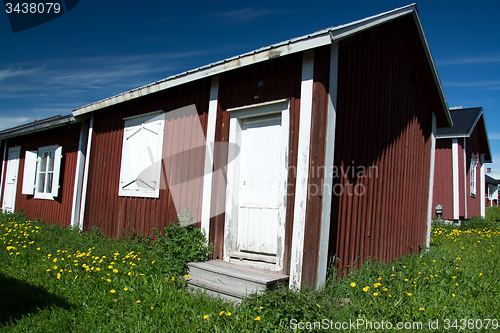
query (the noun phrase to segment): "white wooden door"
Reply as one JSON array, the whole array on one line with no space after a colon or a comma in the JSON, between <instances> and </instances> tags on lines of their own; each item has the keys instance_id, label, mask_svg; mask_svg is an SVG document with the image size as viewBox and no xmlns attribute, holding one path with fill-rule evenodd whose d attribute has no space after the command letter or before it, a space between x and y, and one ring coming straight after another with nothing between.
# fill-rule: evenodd
<instances>
[{"instance_id":1,"label":"white wooden door","mask_svg":"<svg viewBox=\"0 0 500 333\"><path fill-rule=\"evenodd\" d=\"M6 178L4 192L2 207L3 210L9 212L13 212L15 208L15 202L17 186L17 179L18 175L19 163L20 151L21 147L14 147L9 149L8 156L7 166L6 171Z\"/></svg>"},{"instance_id":2,"label":"white wooden door","mask_svg":"<svg viewBox=\"0 0 500 333\"><path fill-rule=\"evenodd\" d=\"M264 254L277 255L277 240L279 220L280 189L279 185L281 165L281 114L265 116L242 119L241 125L239 195L237 250Z\"/></svg>"}]
</instances>

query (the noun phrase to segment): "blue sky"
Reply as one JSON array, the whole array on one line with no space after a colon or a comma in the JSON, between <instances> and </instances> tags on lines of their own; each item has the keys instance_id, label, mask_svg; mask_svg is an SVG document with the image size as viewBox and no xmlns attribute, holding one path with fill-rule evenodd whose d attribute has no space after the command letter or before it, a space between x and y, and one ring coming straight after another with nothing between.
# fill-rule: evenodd
<instances>
[{"instance_id":1,"label":"blue sky","mask_svg":"<svg viewBox=\"0 0 500 333\"><path fill-rule=\"evenodd\" d=\"M13 34L6 14L0 14L0 130L38 119L67 114L73 109L187 70L328 27L346 23L410 4L406 1L327 1L321 2L299 1L256 1L241 3L230 1L185 3L181 1L108 1L80 0L77 6L66 14L48 23ZM438 1L417 2L420 17L442 84L449 106L484 107L485 114L494 163L486 166L500 173L500 36L500 1Z\"/></svg>"}]
</instances>

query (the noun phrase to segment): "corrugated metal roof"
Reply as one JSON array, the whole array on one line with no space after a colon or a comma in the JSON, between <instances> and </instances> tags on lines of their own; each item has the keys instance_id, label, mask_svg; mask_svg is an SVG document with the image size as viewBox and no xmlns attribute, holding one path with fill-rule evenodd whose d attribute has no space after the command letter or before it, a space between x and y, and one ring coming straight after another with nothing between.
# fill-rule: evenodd
<instances>
[{"instance_id":1,"label":"corrugated metal roof","mask_svg":"<svg viewBox=\"0 0 500 333\"><path fill-rule=\"evenodd\" d=\"M483 112L482 107L475 107L473 108L450 108L450 114L452 118L453 122L453 126L448 128L438 128L436 131L436 138L445 137L469 137Z\"/></svg>"},{"instance_id":2,"label":"corrugated metal roof","mask_svg":"<svg viewBox=\"0 0 500 333\"><path fill-rule=\"evenodd\" d=\"M288 40L233 57L193 69L135 89L83 106L72 111L75 117L132 99L205 77L213 76L226 71L281 56L314 48L332 43L362 31L387 22L406 15L413 14L426 54L436 87L439 93L444 115L449 127L452 123L442 86L420 21L415 3L376 15L346 24L328 28L306 35Z\"/></svg>"},{"instance_id":3,"label":"corrugated metal roof","mask_svg":"<svg viewBox=\"0 0 500 333\"><path fill-rule=\"evenodd\" d=\"M44 130L65 125L66 124L70 124L76 122L72 114L63 116L59 115L35 121L15 127L0 131L0 140L27 134Z\"/></svg>"}]
</instances>

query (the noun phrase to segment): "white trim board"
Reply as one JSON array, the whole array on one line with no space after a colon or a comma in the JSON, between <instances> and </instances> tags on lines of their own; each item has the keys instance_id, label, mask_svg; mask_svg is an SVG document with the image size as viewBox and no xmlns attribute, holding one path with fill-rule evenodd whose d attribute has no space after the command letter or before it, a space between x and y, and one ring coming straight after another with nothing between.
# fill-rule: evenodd
<instances>
[{"instance_id":1,"label":"white trim board","mask_svg":"<svg viewBox=\"0 0 500 333\"><path fill-rule=\"evenodd\" d=\"M86 119L80 122L81 129L80 132L79 141L79 145L77 155L77 162L75 170L75 181L74 185L72 205L71 220L70 224L72 228L78 227L78 223L80 214L83 177L85 168L86 160L86 153L89 125Z\"/></svg>"},{"instance_id":2,"label":"white trim board","mask_svg":"<svg viewBox=\"0 0 500 333\"><path fill-rule=\"evenodd\" d=\"M431 151L430 166L429 189L428 204L427 223L426 246L428 250L430 247L431 236L432 216L434 208L433 205L434 180L435 166L435 153L436 139L435 135L436 131L436 117L434 113L432 113L432 121L431 144Z\"/></svg>"},{"instance_id":3,"label":"white trim board","mask_svg":"<svg viewBox=\"0 0 500 333\"><path fill-rule=\"evenodd\" d=\"M291 251L290 274L290 287L300 289L302 281L303 251L304 246L305 228L308 183L309 167L309 162L312 108L313 90L314 56L314 50L309 50L303 54L302 75L300 109L299 132L297 162L297 168L295 198Z\"/></svg>"},{"instance_id":4,"label":"white trim board","mask_svg":"<svg viewBox=\"0 0 500 333\"><path fill-rule=\"evenodd\" d=\"M333 174L329 172L325 172L324 179L324 184L321 190L323 195L322 200L322 210L320 232L317 270L316 279L316 288L320 289L325 285L328 266L328 249L330 233L331 209L332 190L323 191L326 189L331 189L333 182ZM325 165L327 171L329 166L334 164L334 160L336 121L337 97L338 69L338 42L334 42L331 47L330 54L329 100L328 101L327 124L325 142Z\"/></svg>"},{"instance_id":5,"label":"white trim board","mask_svg":"<svg viewBox=\"0 0 500 333\"><path fill-rule=\"evenodd\" d=\"M80 214L78 224L79 230L83 232L84 222L84 218L86 202L87 189L88 181L89 167L91 148L93 129L94 114L91 114L90 122L89 124L88 135L85 159L85 163L83 175L82 192L81 196L80 209Z\"/></svg>"},{"instance_id":6,"label":"white trim board","mask_svg":"<svg viewBox=\"0 0 500 333\"><path fill-rule=\"evenodd\" d=\"M218 101L219 76L213 76L211 84L210 97L208 115L207 130L205 156L205 167L203 183L202 211L201 224L201 229L205 231L205 235L208 241L209 240L211 209L212 183L213 175L213 166L214 162L213 160L216 125Z\"/></svg>"},{"instance_id":7,"label":"white trim board","mask_svg":"<svg viewBox=\"0 0 500 333\"><path fill-rule=\"evenodd\" d=\"M453 186L453 219L458 221L459 217L459 179L458 144L458 139L452 139L452 164Z\"/></svg>"}]
</instances>

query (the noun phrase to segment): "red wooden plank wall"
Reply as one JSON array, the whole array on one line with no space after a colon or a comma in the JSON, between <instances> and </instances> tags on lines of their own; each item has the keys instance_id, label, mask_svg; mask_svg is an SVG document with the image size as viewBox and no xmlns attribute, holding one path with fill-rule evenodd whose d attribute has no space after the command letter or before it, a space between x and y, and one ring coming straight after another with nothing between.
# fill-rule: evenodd
<instances>
[{"instance_id":1,"label":"red wooden plank wall","mask_svg":"<svg viewBox=\"0 0 500 333\"><path fill-rule=\"evenodd\" d=\"M295 176L297 161L298 131L300 111L300 91L302 64L302 54L293 54L231 71L221 74L219 84L219 108L216 131L216 141L228 141L230 113L224 110L236 107L266 102L286 98L290 98L290 123L289 154L288 158L289 170L288 181L289 187L287 205L285 240L285 246L284 273L289 271L289 259L292 230ZM211 219L211 241L221 244L214 251L214 257L222 259L222 245L225 215L221 214ZM220 204L225 204L225 189L218 189L213 191L212 205L215 199ZM227 152L221 152L216 157L216 165L227 165ZM258 86L258 81L262 81L262 87Z\"/></svg>"},{"instance_id":2,"label":"red wooden plank wall","mask_svg":"<svg viewBox=\"0 0 500 333\"><path fill-rule=\"evenodd\" d=\"M70 224L74 185L80 130L80 123L74 124L69 128L65 126L56 128L50 130L9 139L7 143L8 148L16 146L21 146L18 180L17 186L15 208L16 210L21 209L25 212L25 216L33 219L42 220L49 224L56 224L62 226L69 226ZM40 147L48 146L57 144L62 146L62 151L61 170L59 182L59 192L58 197L53 200L41 199L34 199L34 196L22 194L22 186L24 171L24 166L25 152L31 150L36 150Z\"/></svg>"},{"instance_id":3,"label":"red wooden plank wall","mask_svg":"<svg viewBox=\"0 0 500 333\"><path fill-rule=\"evenodd\" d=\"M443 207L443 213L442 218L445 219L453 220L453 182L452 159L452 143L451 139L438 139L436 141L434 187L433 200L433 217L435 217L435 207L440 203Z\"/></svg>"},{"instance_id":4,"label":"red wooden plank wall","mask_svg":"<svg viewBox=\"0 0 500 333\"><path fill-rule=\"evenodd\" d=\"M482 122L479 120L476 126L470 137L466 139L466 162L465 164L467 177L466 178L467 182L464 188L465 194L467 197L467 218L470 218L474 216L481 216L481 205L485 204L481 200L480 175L481 162L481 158L480 131L483 126ZM478 159L478 164L476 168L476 197L471 196L470 189L470 181L471 173L470 169L471 159L471 154L475 154ZM485 149L483 147L483 152Z\"/></svg>"},{"instance_id":5,"label":"red wooden plank wall","mask_svg":"<svg viewBox=\"0 0 500 333\"><path fill-rule=\"evenodd\" d=\"M193 104L197 107L198 117L186 117L165 123L165 140L173 140L174 144L189 147L192 127L200 121L206 138L206 126L210 89L210 79L205 79L156 93L113 106L95 113L91 152L84 229L90 232L94 226L106 234L117 238L128 232L154 236L153 228L162 231L165 226L177 221L177 215L168 186L163 178L159 198L119 197L118 193L124 122L123 118L160 110L169 111ZM195 178L204 174L204 148L190 150L177 159L164 159L162 163L173 163L172 172L183 177L190 177L185 173L191 173ZM192 207L190 213L198 221L201 216L201 206L202 190L199 195L190 197L181 192L182 204ZM165 146L163 156L169 156Z\"/></svg>"},{"instance_id":6,"label":"red wooden plank wall","mask_svg":"<svg viewBox=\"0 0 500 333\"><path fill-rule=\"evenodd\" d=\"M421 43L418 39L412 39L397 25L388 24L340 42L339 55L339 74L338 107L335 144L334 179L331 222L330 255L339 257L338 268L358 266L368 258L376 258L383 261L389 261L405 253L419 250L419 245L425 244L426 234L427 201L429 188L431 116L418 80L418 75L412 69L414 54L408 53L407 44Z\"/></svg>"}]
</instances>

